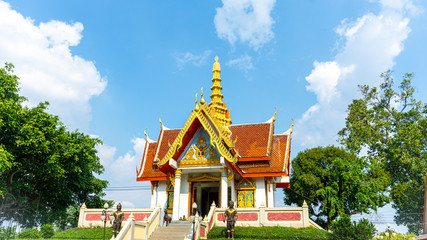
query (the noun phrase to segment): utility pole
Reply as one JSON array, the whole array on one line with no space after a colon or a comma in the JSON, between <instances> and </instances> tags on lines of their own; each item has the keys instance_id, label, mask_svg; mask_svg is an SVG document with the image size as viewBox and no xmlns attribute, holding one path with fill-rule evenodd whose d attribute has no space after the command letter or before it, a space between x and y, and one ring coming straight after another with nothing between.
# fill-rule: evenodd
<instances>
[{"instance_id":1,"label":"utility pole","mask_svg":"<svg viewBox=\"0 0 427 240\"><path fill-rule=\"evenodd\" d=\"M423 225L423 234L427 234L427 172L426 174L425 190L424 203L424 208Z\"/></svg>"}]
</instances>

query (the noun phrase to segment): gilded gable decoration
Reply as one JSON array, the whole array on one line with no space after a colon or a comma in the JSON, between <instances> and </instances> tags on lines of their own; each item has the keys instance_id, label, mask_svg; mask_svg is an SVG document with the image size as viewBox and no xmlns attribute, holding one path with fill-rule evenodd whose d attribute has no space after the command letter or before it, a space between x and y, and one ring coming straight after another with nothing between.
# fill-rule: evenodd
<instances>
[{"instance_id":1,"label":"gilded gable decoration","mask_svg":"<svg viewBox=\"0 0 427 240\"><path fill-rule=\"evenodd\" d=\"M206 140L203 135L202 133L197 140L197 144L194 145L197 151L196 152L196 156L197 160L202 160L206 159L207 155L207 148L210 146L206 144Z\"/></svg>"},{"instance_id":2,"label":"gilded gable decoration","mask_svg":"<svg viewBox=\"0 0 427 240\"><path fill-rule=\"evenodd\" d=\"M188 182L194 182L211 181L220 181L220 177L219 176L215 176L205 173L199 176L191 177L188 178Z\"/></svg>"}]
</instances>

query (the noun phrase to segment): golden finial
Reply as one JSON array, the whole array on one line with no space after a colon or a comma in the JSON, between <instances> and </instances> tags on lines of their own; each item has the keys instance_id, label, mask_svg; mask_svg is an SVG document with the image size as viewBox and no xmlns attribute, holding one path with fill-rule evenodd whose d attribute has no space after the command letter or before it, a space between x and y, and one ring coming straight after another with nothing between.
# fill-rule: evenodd
<instances>
[{"instance_id":1,"label":"golden finial","mask_svg":"<svg viewBox=\"0 0 427 240\"><path fill-rule=\"evenodd\" d=\"M201 99L200 104L203 105L205 104L205 101L203 97L203 88L201 88Z\"/></svg>"},{"instance_id":2,"label":"golden finial","mask_svg":"<svg viewBox=\"0 0 427 240\"><path fill-rule=\"evenodd\" d=\"M161 120L162 116L159 117L159 122L163 128L163 122Z\"/></svg>"},{"instance_id":3,"label":"golden finial","mask_svg":"<svg viewBox=\"0 0 427 240\"><path fill-rule=\"evenodd\" d=\"M290 133L291 135L293 131L292 128L293 127L295 122L293 118L291 118L293 122L290 128Z\"/></svg>"},{"instance_id":4,"label":"golden finial","mask_svg":"<svg viewBox=\"0 0 427 240\"><path fill-rule=\"evenodd\" d=\"M220 65L218 61L219 57L218 59L218 56L215 57L215 62L213 66L213 71L220 71Z\"/></svg>"},{"instance_id":5,"label":"golden finial","mask_svg":"<svg viewBox=\"0 0 427 240\"><path fill-rule=\"evenodd\" d=\"M195 110L199 110L199 107L197 98L197 94L196 92L195 99Z\"/></svg>"},{"instance_id":6,"label":"golden finial","mask_svg":"<svg viewBox=\"0 0 427 240\"><path fill-rule=\"evenodd\" d=\"M273 116L273 123L276 119L276 117L275 117L277 113L277 108L275 106L275 112Z\"/></svg>"},{"instance_id":7,"label":"golden finial","mask_svg":"<svg viewBox=\"0 0 427 240\"><path fill-rule=\"evenodd\" d=\"M147 129L148 128L144 129L144 134L147 140L148 136L146 132Z\"/></svg>"}]
</instances>

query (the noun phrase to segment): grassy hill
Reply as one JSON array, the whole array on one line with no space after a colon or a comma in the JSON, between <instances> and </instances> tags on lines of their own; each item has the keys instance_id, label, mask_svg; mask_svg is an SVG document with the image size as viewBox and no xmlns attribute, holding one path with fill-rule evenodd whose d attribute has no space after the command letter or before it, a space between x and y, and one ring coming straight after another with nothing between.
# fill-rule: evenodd
<instances>
[{"instance_id":1,"label":"grassy hill","mask_svg":"<svg viewBox=\"0 0 427 240\"><path fill-rule=\"evenodd\" d=\"M289 239L296 240L321 240L332 239L332 235L326 231L316 229L311 227L307 228L300 228L298 229L290 227L282 227L276 226L274 227L235 227L235 239L239 239L244 240L249 239L253 240L262 239L281 239L285 240ZM211 229L208 235L208 239L225 239L226 227L215 227Z\"/></svg>"},{"instance_id":2,"label":"grassy hill","mask_svg":"<svg viewBox=\"0 0 427 240\"><path fill-rule=\"evenodd\" d=\"M285 240L289 239L296 240L327 240L332 239L331 234L325 231L319 230L312 228L303 228L297 229L289 227L235 227L235 239L243 240L248 239L254 240L261 239L281 239ZM63 239L72 240L98 240L103 239L103 228L98 227L96 228L74 228L57 233L49 240L59 240ZM209 232L208 239L225 239L226 227L215 227ZM106 228L106 239L111 239L112 228Z\"/></svg>"}]
</instances>

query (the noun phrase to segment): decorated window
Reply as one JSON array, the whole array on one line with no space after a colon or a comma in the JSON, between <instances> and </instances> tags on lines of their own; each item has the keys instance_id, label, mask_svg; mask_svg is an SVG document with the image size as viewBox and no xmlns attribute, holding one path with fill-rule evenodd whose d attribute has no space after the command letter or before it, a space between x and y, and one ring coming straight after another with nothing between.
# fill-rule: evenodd
<instances>
[{"instance_id":1,"label":"decorated window","mask_svg":"<svg viewBox=\"0 0 427 240\"><path fill-rule=\"evenodd\" d=\"M236 189L237 191L237 207L240 208L253 208L255 205L255 199L254 195L255 191L255 185L253 181L251 179L247 178L243 178L237 185Z\"/></svg>"},{"instance_id":2,"label":"decorated window","mask_svg":"<svg viewBox=\"0 0 427 240\"><path fill-rule=\"evenodd\" d=\"M167 188L167 205L168 213L172 213L173 207L174 191L174 187L172 183L170 183Z\"/></svg>"}]
</instances>

